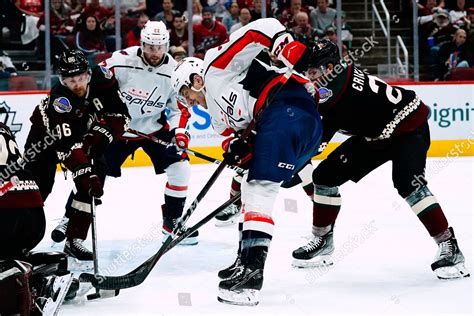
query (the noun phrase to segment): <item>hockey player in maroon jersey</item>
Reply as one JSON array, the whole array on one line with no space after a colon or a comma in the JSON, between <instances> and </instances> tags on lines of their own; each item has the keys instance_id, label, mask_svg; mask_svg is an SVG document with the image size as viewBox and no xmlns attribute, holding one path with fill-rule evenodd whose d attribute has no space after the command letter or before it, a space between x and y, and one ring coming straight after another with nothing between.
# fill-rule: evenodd
<instances>
[{"instance_id":1,"label":"hockey player in maroon jersey","mask_svg":"<svg viewBox=\"0 0 474 316\"><path fill-rule=\"evenodd\" d=\"M320 40L314 48L309 66L312 72L318 71L320 76L315 81L319 88L320 100L318 109L323 118L323 127L322 148L326 145L337 132L349 135L349 138L316 167L313 173L315 188L312 231L314 236L306 245L293 251L294 266L301 267L332 264L331 255L334 251L333 236L333 228L341 206L340 186L350 180L357 182L372 171L388 161L392 161L392 180L400 196L407 202L439 247L432 269L439 278L446 279L470 276L464 265L464 258L457 244L453 229L449 226L443 211L434 196L428 188L424 174L427 152L430 145L430 134L427 120L428 108L413 91L389 85L375 76L369 75L350 63L340 59L337 46L328 40Z\"/></svg>"},{"instance_id":2,"label":"hockey player in maroon jersey","mask_svg":"<svg viewBox=\"0 0 474 316\"><path fill-rule=\"evenodd\" d=\"M52 315L60 306L64 298L73 298L78 288L78 283L75 279L74 287L69 290L73 279L67 268L66 254L57 252L35 253L29 253L43 238L45 230L45 216L43 208L43 202L38 187L29 172L23 169L24 163L13 134L9 127L0 122L0 314L16 314L27 315L34 313L39 314L38 309L41 308L45 315Z\"/></svg>"},{"instance_id":3,"label":"hockey player in maroon jersey","mask_svg":"<svg viewBox=\"0 0 474 316\"><path fill-rule=\"evenodd\" d=\"M62 53L57 64L60 82L52 88L50 94L35 109L31 118L32 125L25 147L25 154L36 152L27 162L26 169L30 170L40 190L43 200L47 198L53 187L56 168L58 163L71 171L77 192L70 195L66 208L66 213L70 222L65 233L67 238L64 250L67 254L80 260L92 260L92 253L82 245L90 225L90 217L92 198L100 198L103 194L103 181L105 177L105 163L102 157L106 147L124 132L130 119L127 108L119 96L117 82L111 72L102 67L98 66L91 70L83 53L77 50L71 50ZM96 157L93 162L90 157Z\"/></svg>"}]
</instances>

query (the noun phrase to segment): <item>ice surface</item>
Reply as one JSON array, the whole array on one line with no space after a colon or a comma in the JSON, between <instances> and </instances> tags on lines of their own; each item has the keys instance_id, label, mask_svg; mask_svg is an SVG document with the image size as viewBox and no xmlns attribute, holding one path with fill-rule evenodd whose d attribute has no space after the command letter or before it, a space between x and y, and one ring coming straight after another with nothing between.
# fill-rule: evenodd
<instances>
[{"instance_id":1,"label":"ice surface","mask_svg":"<svg viewBox=\"0 0 474 316\"><path fill-rule=\"evenodd\" d=\"M195 247L176 247L163 257L143 284L134 288L122 290L118 297L93 301L77 299L63 306L59 315L211 315L306 315L351 314L373 315L396 314L411 315L472 314L472 278L452 281L439 281L430 269L437 247L406 203L397 194L391 182L391 164L387 163L357 184L347 183L341 189L343 204L335 230L335 239L337 262L331 269L295 269L291 267L291 252L307 241L302 237L310 235L312 219L312 205L300 186L281 190L274 209L275 231L266 266L264 287L260 295L260 304L256 307L241 307L222 304L217 301L217 271L233 262L237 245L237 227L217 228L212 221L200 230L200 244ZM120 275L131 271L157 250L161 242L161 207L166 179L164 175L155 176L152 167L142 168L125 168L120 179L107 179L103 204L97 208L99 264L102 273L108 275ZM428 185L445 211L449 222L454 228L468 268L472 273L473 194L474 158L429 159L427 170ZM63 213L64 207L72 182L65 182L62 174L58 173L53 191L46 203L47 229L45 238L37 250L62 250L62 243L51 247L50 233ZM196 222L228 198L232 172L226 169L191 218L190 223ZM193 172L189 192L190 200L195 197L216 167L215 165L192 165ZM285 204L292 206L285 212ZM90 237L86 245L91 247Z\"/></svg>"}]
</instances>

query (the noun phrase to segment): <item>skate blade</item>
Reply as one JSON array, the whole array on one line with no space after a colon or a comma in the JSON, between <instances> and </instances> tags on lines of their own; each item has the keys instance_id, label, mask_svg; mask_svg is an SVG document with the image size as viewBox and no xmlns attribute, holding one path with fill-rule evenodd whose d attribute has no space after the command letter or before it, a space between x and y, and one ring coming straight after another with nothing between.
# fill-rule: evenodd
<instances>
[{"instance_id":1,"label":"skate blade","mask_svg":"<svg viewBox=\"0 0 474 316\"><path fill-rule=\"evenodd\" d=\"M62 304L72 282L73 276L72 274L68 274L57 278L54 282L53 289L57 291L54 298L49 298L46 304L44 305L42 313L43 316L56 316Z\"/></svg>"},{"instance_id":2,"label":"skate blade","mask_svg":"<svg viewBox=\"0 0 474 316\"><path fill-rule=\"evenodd\" d=\"M68 260L68 269L71 271L89 272L93 271L93 261L83 260L79 260L76 258L68 256L67 258Z\"/></svg>"},{"instance_id":3,"label":"skate blade","mask_svg":"<svg viewBox=\"0 0 474 316\"><path fill-rule=\"evenodd\" d=\"M470 277L469 271L468 271L463 262L462 262L453 266L445 267L441 267L435 270L434 272L438 278L444 280L457 279L466 277Z\"/></svg>"},{"instance_id":4,"label":"skate blade","mask_svg":"<svg viewBox=\"0 0 474 316\"><path fill-rule=\"evenodd\" d=\"M242 290L236 292L223 289L219 289L219 292L217 298L219 302L227 304L242 306L255 306L259 304L259 290L250 289L246 289Z\"/></svg>"},{"instance_id":5,"label":"skate blade","mask_svg":"<svg viewBox=\"0 0 474 316\"><path fill-rule=\"evenodd\" d=\"M188 237L180 242L178 245L179 246L188 246L197 245L199 242L198 237ZM163 232L164 237L163 235L162 243L164 243L170 234L167 232Z\"/></svg>"},{"instance_id":6,"label":"skate blade","mask_svg":"<svg viewBox=\"0 0 474 316\"><path fill-rule=\"evenodd\" d=\"M216 218L215 226L218 227L225 227L234 225L238 222L239 216L238 216L229 219L225 221L217 220Z\"/></svg>"},{"instance_id":7,"label":"skate blade","mask_svg":"<svg viewBox=\"0 0 474 316\"><path fill-rule=\"evenodd\" d=\"M294 259L291 265L295 268L310 268L321 267L330 266L334 264L332 257L332 256L328 255L324 255L322 256L318 256L307 260L299 259Z\"/></svg>"}]
</instances>

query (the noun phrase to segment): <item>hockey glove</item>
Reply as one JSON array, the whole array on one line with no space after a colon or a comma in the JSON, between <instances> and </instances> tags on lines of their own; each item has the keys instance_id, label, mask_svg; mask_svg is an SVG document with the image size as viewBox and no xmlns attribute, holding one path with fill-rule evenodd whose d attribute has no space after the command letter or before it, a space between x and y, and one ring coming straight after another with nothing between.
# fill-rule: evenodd
<instances>
[{"instance_id":1,"label":"hockey glove","mask_svg":"<svg viewBox=\"0 0 474 316\"><path fill-rule=\"evenodd\" d=\"M81 193L85 193L92 197L100 198L104 193L103 188L103 184L97 175L92 172L92 166L89 164L85 164L77 167L72 173L72 177L75 183L77 190Z\"/></svg>"},{"instance_id":2,"label":"hockey glove","mask_svg":"<svg viewBox=\"0 0 474 316\"><path fill-rule=\"evenodd\" d=\"M270 48L270 53L278 57L281 53L284 47L288 45L290 43L294 41L293 36L285 30L278 33L273 37L272 42Z\"/></svg>"},{"instance_id":3,"label":"hockey glove","mask_svg":"<svg viewBox=\"0 0 474 316\"><path fill-rule=\"evenodd\" d=\"M95 121L87 133L84 138L83 145L84 152L91 158L95 158L103 155L108 145L114 140L113 133L110 127L104 124L99 123Z\"/></svg>"},{"instance_id":4,"label":"hockey glove","mask_svg":"<svg viewBox=\"0 0 474 316\"><path fill-rule=\"evenodd\" d=\"M177 128L173 130L174 132L174 141L179 150L186 150L188 147L191 135L190 134L185 128Z\"/></svg>"},{"instance_id":5,"label":"hockey glove","mask_svg":"<svg viewBox=\"0 0 474 316\"><path fill-rule=\"evenodd\" d=\"M247 168L252 157L252 145L254 137L256 132L254 130L250 136L245 139L241 139L239 132L234 133L229 137L225 139L222 143L222 147L224 151L223 157L226 162L231 165L236 165L242 168Z\"/></svg>"},{"instance_id":6,"label":"hockey glove","mask_svg":"<svg viewBox=\"0 0 474 316\"><path fill-rule=\"evenodd\" d=\"M297 41L293 41L284 46L279 55L277 55L280 60L289 68L291 68L298 72L302 72L306 69L309 62L309 51L306 46L302 43Z\"/></svg>"}]
</instances>

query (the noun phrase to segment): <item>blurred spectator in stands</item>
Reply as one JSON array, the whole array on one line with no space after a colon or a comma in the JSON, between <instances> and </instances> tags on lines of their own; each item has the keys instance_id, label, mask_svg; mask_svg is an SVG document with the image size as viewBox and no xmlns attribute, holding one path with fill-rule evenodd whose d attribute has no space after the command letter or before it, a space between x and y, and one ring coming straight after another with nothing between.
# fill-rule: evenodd
<instances>
[{"instance_id":1,"label":"blurred spectator in stands","mask_svg":"<svg viewBox=\"0 0 474 316\"><path fill-rule=\"evenodd\" d=\"M328 0L317 0L317 8L311 11L310 15L311 25L320 35L324 34L324 30L330 25L332 25L334 20L336 16L336 10L327 6L329 5Z\"/></svg>"},{"instance_id":2,"label":"blurred spectator in stands","mask_svg":"<svg viewBox=\"0 0 474 316\"><path fill-rule=\"evenodd\" d=\"M331 25L326 28L324 35L324 37L328 39L337 45L337 34L336 29L335 27ZM343 42L342 47L342 57L346 57L348 55L348 51L347 47Z\"/></svg>"},{"instance_id":3,"label":"blurred spectator in stands","mask_svg":"<svg viewBox=\"0 0 474 316\"><path fill-rule=\"evenodd\" d=\"M474 29L474 7L471 7L466 10L467 15L467 19L466 24L464 27L464 28L466 31L470 31L470 30Z\"/></svg>"},{"instance_id":4,"label":"blurred spectator in stands","mask_svg":"<svg viewBox=\"0 0 474 316\"><path fill-rule=\"evenodd\" d=\"M76 47L83 52L86 56L90 56L95 54L104 52L106 51L105 44L104 36L100 27L99 21L94 15L90 15L83 20L78 22L78 31L76 34Z\"/></svg>"},{"instance_id":5,"label":"blurred spectator in stands","mask_svg":"<svg viewBox=\"0 0 474 316\"><path fill-rule=\"evenodd\" d=\"M253 2L253 6L250 11L252 16L251 22L252 22L260 18L262 18L262 0L254 0ZM276 16L274 14L277 10L277 2L273 0L267 0L266 3L267 4L266 11L266 17L272 17Z\"/></svg>"},{"instance_id":6,"label":"blurred spectator in stands","mask_svg":"<svg viewBox=\"0 0 474 316\"><path fill-rule=\"evenodd\" d=\"M125 42L125 46L128 47L135 46L139 46L140 44L140 37L141 31L144 25L148 22L149 18L146 14L142 13L138 18L136 26L131 29L127 34Z\"/></svg>"},{"instance_id":7,"label":"blurred spectator in stands","mask_svg":"<svg viewBox=\"0 0 474 316\"><path fill-rule=\"evenodd\" d=\"M16 76L17 75L17 71L15 67L7 53L2 50L0 50L0 79L8 78L12 76Z\"/></svg>"},{"instance_id":8,"label":"blurred spectator in stands","mask_svg":"<svg viewBox=\"0 0 474 316\"><path fill-rule=\"evenodd\" d=\"M19 10L25 14L34 16L38 17L42 14L44 10L43 5L43 1L41 0L15 0L15 5Z\"/></svg>"},{"instance_id":9,"label":"blurred spectator in stands","mask_svg":"<svg viewBox=\"0 0 474 316\"><path fill-rule=\"evenodd\" d=\"M89 16L94 15L100 22L104 21L110 16L114 14L115 13L111 10L102 5L101 6L100 0L90 0L90 3L85 7L83 13L81 14L85 16Z\"/></svg>"},{"instance_id":10,"label":"blurred spectator in stands","mask_svg":"<svg viewBox=\"0 0 474 316\"><path fill-rule=\"evenodd\" d=\"M229 12L225 17L224 17L222 22L226 28L229 34L232 26L238 23L239 23L239 16L240 10L238 5L235 1L230 5Z\"/></svg>"},{"instance_id":11,"label":"blurred spectator in stands","mask_svg":"<svg viewBox=\"0 0 474 316\"><path fill-rule=\"evenodd\" d=\"M85 7L86 5L86 1L84 0L66 0L65 3L69 6L71 10L70 13L71 17L74 15L80 14Z\"/></svg>"},{"instance_id":12,"label":"blurred spectator in stands","mask_svg":"<svg viewBox=\"0 0 474 316\"><path fill-rule=\"evenodd\" d=\"M307 46L310 46L315 41L315 37L317 37L317 33L314 30L309 23L309 18L307 13L301 11L295 16L295 20L297 24L291 30L295 37L295 39L301 42Z\"/></svg>"},{"instance_id":13,"label":"blurred spectator in stands","mask_svg":"<svg viewBox=\"0 0 474 316\"><path fill-rule=\"evenodd\" d=\"M170 50L175 48L182 47L187 53L188 47L188 34L187 23L185 15L179 13L174 17L173 24L173 28L170 32Z\"/></svg>"},{"instance_id":14,"label":"blurred spectator in stands","mask_svg":"<svg viewBox=\"0 0 474 316\"><path fill-rule=\"evenodd\" d=\"M308 12L307 8L302 7L302 0L291 0L290 5L290 7L284 10L281 15L280 14L279 20L284 26L290 29L298 24L296 22L295 19L296 15L300 12Z\"/></svg>"},{"instance_id":15,"label":"blurred spectator in stands","mask_svg":"<svg viewBox=\"0 0 474 316\"><path fill-rule=\"evenodd\" d=\"M178 62L180 61L187 56L186 50L183 47L179 46L172 49L170 51L172 56L174 60Z\"/></svg>"},{"instance_id":16,"label":"blurred spectator in stands","mask_svg":"<svg viewBox=\"0 0 474 316\"><path fill-rule=\"evenodd\" d=\"M173 9L179 12L184 12L187 8L187 0L173 0Z\"/></svg>"},{"instance_id":17,"label":"blurred spectator in stands","mask_svg":"<svg viewBox=\"0 0 474 316\"><path fill-rule=\"evenodd\" d=\"M236 24L231 27L229 34L230 34L241 28L246 25L250 22L251 18L250 10L247 8L244 8L240 9L239 19L239 23Z\"/></svg>"},{"instance_id":18,"label":"blurred spectator in stands","mask_svg":"<svg viewBox=\"0 0 474 316\"><path fill-rule=\"evenodd\" d=\"M468 22L465 9L465 0L457 0L456 4L457 4L455 9L451 10L449 13L450 22L454 25L461 27L468 23Z\"/></svg>"},{"instance_id":19,"label":"blurred spectator in stands","mask_svg":"<svg viewBox=\"0 0 474 316\"><path fill-rule=\"evenodd\" d=\"M103 34L105 38L106 49L108 52L112 52L116 50L121 49L121 47L116 48L115 37L116 39L115 32L115 17L113 14L100 23ZM125 34L125 32L122 28L122 32L124 32Z\"/></svg>"},{"instance_id":20,"label":"blurred spectator in stands","mask_svg":"<svg viewBox=\"0 0 474 316\"><path fill-rule=\"evenodd\" d=\"M443 44L440 48L437 56L436 71L436 79L443 80L447 75L449 71L455 68L463 68L470 67L470 61L472 64L472 61L468 60L467 49L466 41L467 37L466 31L462 29L458 29L454 35L453 41Z\"/></svg>"},{"instance_id":21,"label":"blurred spectator in stands","mask_svg":"<svg viewBox=\"0 0 474 316\"><path fill-rule=\"evenodd\" d=\"M192 25L200 24L202 20L202 15L203 7L200 2L200 0L193 0L192 3L192 14L191 19L189 14L186 10L184 13L187 19L187 21L191 21Z\"/></svg>"},{"instance_id":22,"label":"blurred spectator in stands","mask_svg":"<svg viewBox=\"0 0 474 316\"><path fill-rule=\"evenodd\" d=\"M122 14L129 17L133 17L137 18L140 14L145 12L146 8L146 4L145 0L121 0L120 10Z\"/></svg>"},{"instance_id":23,"label":"blurred spectator in stands","mask_svg":"<svg viewBox=\"0 0 474 316\"><path fill-rule=\"evenodd\" d=\"M437 7L437 0L420 0L417 5L418 7L418 16L425 16L432 15L433 11L433 9Z\"/></svg>"},{"instance_id":24,"label":"blurred spectator in stands","mask_svg":"<svg viewBox=\"0 0 474 316\"><path fill-rule=\"evenodd\" d=\"M254 6L253 1L254 0L237 0L237 2L239 6L239 8L252 8Z\"/></svg>"},{"instance_id":25,"label":"blurred spectator in stands","mask_svg":"<svg viewBox=\"0 0 474 316\"><path fill-rule=\"evenodd\" d=\"M352 48L352 41L353 39L352 28L346 21L346 13L345 11L341 11L341 38L344 44L350 49ZM336 21L334 19L333 26L337 29L336 25Z\"/></svg>"},{"instance_id":26,"label":"blurred spectator in stands","mask_svg":"<svg viewBox=\"0 0 474 316\"><path fill-rule=\"evenodd\" d=\"M51 47L52 55L58 55L63 51L69 49L69 43L73 41L72 36L74 27L74 23L70 17L70 9L64 4L64 0L51 0L50 17ZM40 32L37 42L38 46L38 53L40 57L44 56L44 44L45 22L44 11L38 21L37 26Z\"/></svg>"},{"instance_id":27,"label":"blurred spectator in stands","mask_svg":"<svg viewBox=\"0 0 474 316\"><path fill-rule=\"evenodd\" d=\"M204 7L202 14L202 22L199 24L193 25L194 43L195 51L195 55L202 58L207 50L210 48L216 47L224 43L227 39L227 32L224 25L220 22L215 20L213 14L212 9L208 7Z\"/></svg>"},{"instance_id":28,"label":"blurred spectator in stands","mask_svg":"<svg viewBox=\"0 0 474 316\"><path fill-rule=\"evenodd\" d=\"M172 29L173 27L173 20L175 15L179 14L179 12L175 10L173 10L173 4L172 0L163 0L162 8L163 10L153 17L152 16L151 20L156 21L163 21L166 25L167 29Z\"/></svg>"},{"instance_id":29,"label":"blurred spectator in stands","mask_svg":"<svg viewBox=\"0 0 474 316\"><path fill-rule=\"evenodd\" d=\"M422 33L420 45L426 47L426 48L421 47L421 51L425 52L429 51L428 55L429 57L429 63L432 64L436 63L438 52L440 48L444 43L451 42L454 33L456 32L457 28L452 25L449 20L449 14L446 10L442 9L437 9L431 17L432 20L428 22L421 25L420 30ZM422 17L423 18L430 18L430 16ZM419 55L421 56L425 55L425 53Z\"/></svg>"}]
</instances>

